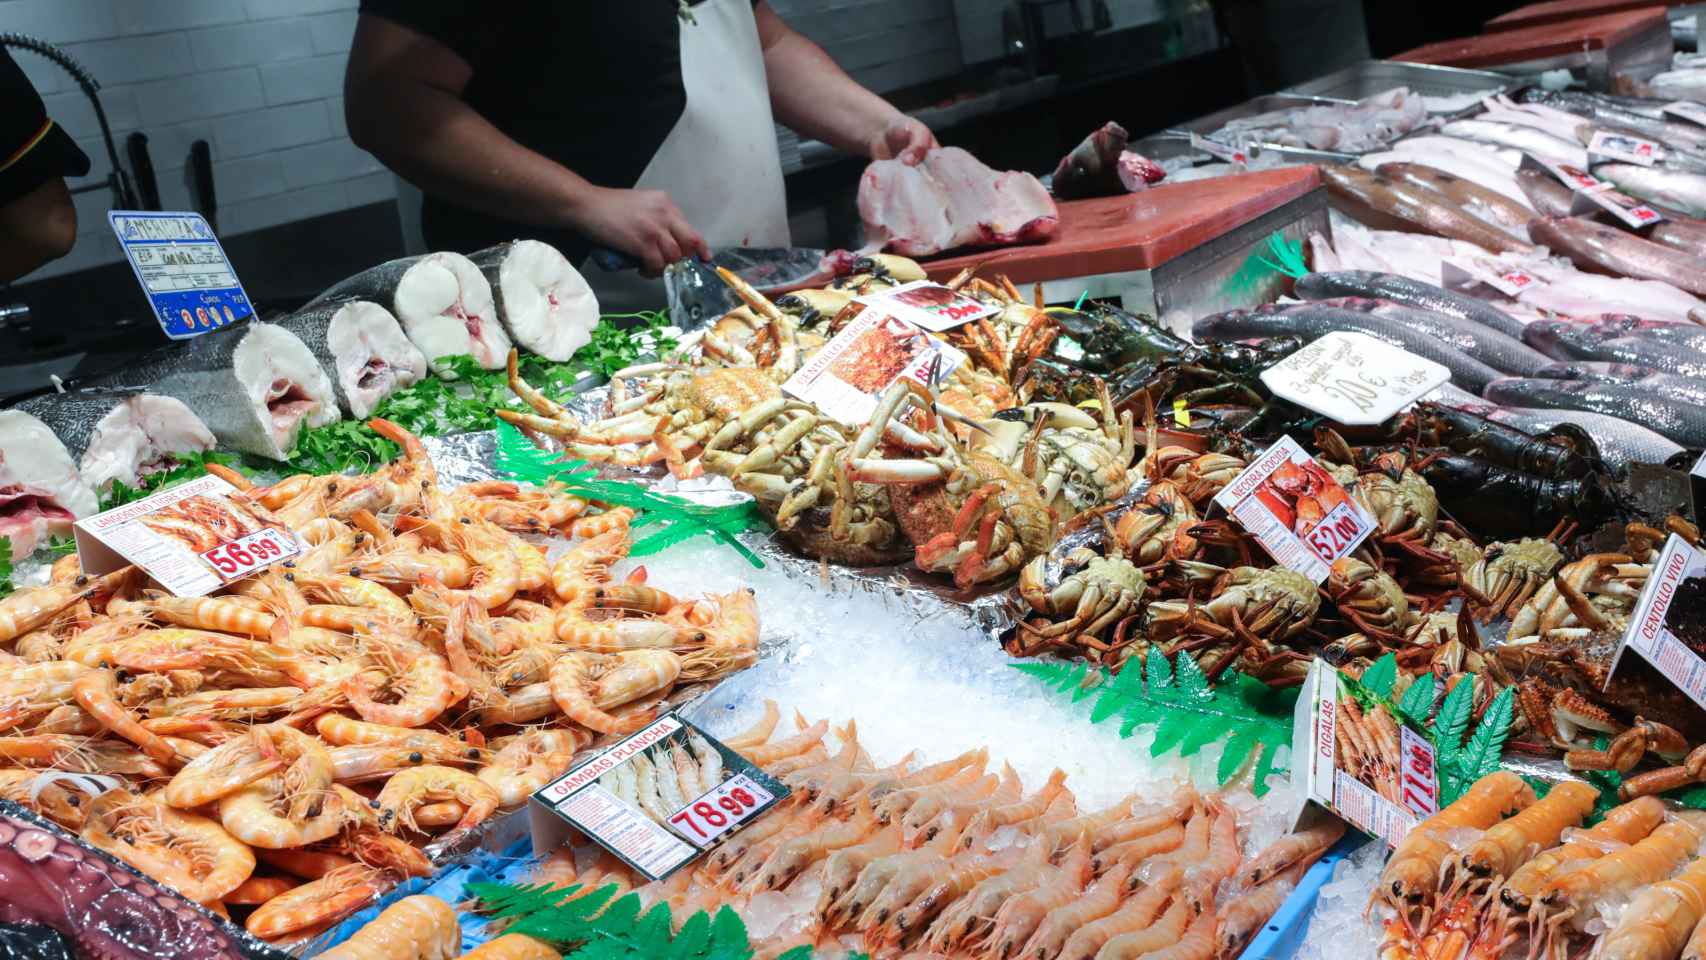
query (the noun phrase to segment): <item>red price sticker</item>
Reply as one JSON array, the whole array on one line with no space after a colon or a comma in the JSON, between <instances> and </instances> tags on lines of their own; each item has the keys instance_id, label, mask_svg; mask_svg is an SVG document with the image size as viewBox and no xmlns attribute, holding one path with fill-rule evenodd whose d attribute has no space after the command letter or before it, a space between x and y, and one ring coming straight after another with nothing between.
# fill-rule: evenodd
<instances>
[{"instance_id":1,"label":"red price sticker","mask_svg":"<svg viewBox=\"0 0 1706 960\"><path fill-rule=\"evenodd\" d=\"M1368 529L1360 513L1352 509L1349 503L1341 502L1307 533L1305 541L1323 562L1330 564L1353 550Z\"/></svg>"},{"instance_id":2,"label":"red price sticker","mask_svg":"<svg viewBox=\"0 0 1706 960\"><path fill-rule=\"evenodd\" d=\"M751 817L774 800L774 796L745 774L737 774L687 805L670 817L668 822L682 835L702 848L710 846L717 838Z\"/></svg>"},{"instance_id":3,"label":"red price sticker","mask_svg":"<svg viewBox=\"0 0 1706 960\"><path fill-rule=\"evenodd\" d=\"M1510 271L1502 275L1502 279L1512 287L1518 289L1525 288L1533 283L1533 277L1521 271Z\"/></svg>"},{"instance_id":4,"label":"red price sticker","mask_svg":"<svg viewBox=\"0 0 1706 960\"><path fill-rule=\"evenodd\" d=\"M300 547L294 539L278 529L269 527L234 541L223 543L201 554L201 559L214 569L224 582L228 583L247 576L261 568L300 553Z\"/></svg>"}]
</instances>

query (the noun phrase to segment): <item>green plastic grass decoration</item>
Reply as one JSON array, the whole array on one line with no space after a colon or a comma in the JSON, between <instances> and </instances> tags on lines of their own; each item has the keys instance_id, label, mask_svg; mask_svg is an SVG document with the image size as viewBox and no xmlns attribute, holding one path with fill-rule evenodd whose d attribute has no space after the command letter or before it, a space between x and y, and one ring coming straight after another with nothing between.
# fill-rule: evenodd
<instances>
[{"instance_id":1,"label":"green plastic grass decoration","mask_svg":"<svg viewBox=\"0 0 1706 960\"><path fill-rule=\"evenodd\" d=\"M1429 719L1436 683L1431 673L1419 676L1397 701L1393 697L1397 676L1396 655L1389 653L1365 670L1359 682L1340 673L1340 688L1365 708L1382 707L1404 722L1426 734L1434 748L1441 806L1455 800L1478 779L1499 769L1500 759L1513 717L1514 689L1506 688L1494 697L1471 735L1467 736L1473 711L1473 681L1468 677L1458 682L1446 696L1436 716Z\"/></svg>"},{"instance_id":2,"label":"green plastic grass decoration","mask_svg":"<svg viewBox=\"0 0 1706 960\"><path fill-rule=\"evenodd\" d=\"M1274 770L1277 748L1290 745L1297 690L1275 690L1235 671L1228 671L1212 686L1188 652L1179 652L1172 661L1160 653L1147 656L1147 679L1143 662L1133 660L1116 675L1081 663L1031 662L1012 664L1015 669L1042 680L1047 686L1069 695L1074 703L1095 696L1089 719L1094 724L1118 717L1120 737L1129 737L1140 727L1155 726L1155 736L1149 752L1155 757L1176 749L1181 756L1191 756L1210 742L1228 741L1217 768L1218 783L1226 784L1255 757L1255 793L1259 796L1267 792L1266 778Z\"/></svg>"},{"instance_id":3,"label":"green plastic grass decoration","mask_svg":"<svg viewBox=\"0 0 1706 960\"><path fill-rule=\"evenodd\" d=\"M1233 295L1253 294L1271 277L1276 275L1292 278L1302 277L1309 273L1303 257L1303 244L1299 241L1286 239L1279 231L1274 231L1258 249L1253 250L1236 272L1223 283L1222 293Z\"/></svg>"},{"instance_id":4,"label":"green plastic grass decoration","mask_svg":"<svg viewBox=\"0 0 1706 960\"><path fill-rule=\"evenodd\" d=\"M660 529L634 542L629 551L632 556L645 556L697 535L708 535L738 551L752 566L762 568L765 563L736 538L738 532L767 524L753 501L727 506L702 506L677 497L658 494L630 482L597 479L595 469L581 460L563 460L559 455L540 449L511 424L497 421L496 470L517 480L542 485L555 480L566 484L568 494L638 511L632 527L660 525Z\"/></svg>"},{"instance_id":5,"label":"green plastic grass decoration","mask_svg":"<svg viewBox=\"0 0 1706 960\"><path fill-rule=\"evenodd\" d=\"M745 924L736 912L725 905L714 916L702 910L695 913L675 933L669 906L661 902L642 912L640 896L633 892L616 899L617 885L611 884L579 896L584 886L521 885L494 883L469 883L467 891L479 900L481 912L494 919L515 918L505 932L527 935L564 950L565 960L749 960L754 954ZM811 960L813 953L809 947L799 947L782 954L779 960ZM848 960L869 960L864 954L856 954Z\"/></svg>"}]
</instances>

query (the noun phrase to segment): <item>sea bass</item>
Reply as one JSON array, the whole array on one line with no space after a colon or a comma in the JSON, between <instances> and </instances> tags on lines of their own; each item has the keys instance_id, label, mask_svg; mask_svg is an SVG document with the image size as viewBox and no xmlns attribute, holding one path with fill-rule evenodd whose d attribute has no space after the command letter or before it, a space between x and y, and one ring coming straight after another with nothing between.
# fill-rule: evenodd
<instances>
[{"instance_id":1,"label":"sea bass","mask_svg":"<svg viewBox=\"0 0 1706 960\"><path fill-rule=\"evenodd\" d=\"M491 287L479 268L465 256L447 251L389 261L355 275L324 291L307 306L314 307L330 302L363 299L389 305L404 331L440 376L453 377L454 373L437 359L454 355L471 355L485 370L504 367L512 343L497 318Z\"/></svg>"},{"instance_id":2,"label":"sea bass","mask_svg":"<svg viewBox=\"0 0 1706 960\"><path fill-rule=\"evenodd\" d=\"M1581 144L1562 139L1539 129L1479 119L1469 119L1449 122L1440 129L1446 135L1520 150L1538 157L1584 169L1588 166L1587 152Z\"/></svg>"},{"instance_id":3,"label":"sea bass","mask_svg":"<svg viewBox=\"0 0 1706 960\"><path fill-rule=\"evenodd\" d=\"M1392 301L1471 321L1514 338L1522 338L1524 323L1489 304L1473 297L1399 275L1362 271L1338 271L1327 273L1312 273L1298 279L1295 286L1297 296L1311 300L1348 296L1365 297Z\"/></svg>"},{"instance_id":4,"label":"sea bass","mask_svg":"<svg viewBox=\"0 0 1706 960\"><path fill-rule=\"evenodd\" d=\"M1460 318L1404 304L1366 298L1347 297L1321 301L1325 305L1361 311L1392 320L1422 335L1434 337L1497 369L1513 375L1533 376L1537 370L1551 362L1551 358L1520 340Z\"/></svg>"},{"instance_id":5,"label":"sea bass","mask_svg":"<svg viewBox=\"0 0 1706 960\"><path fill-rule=\"evenodd\" d=\"M1561 321L1541 321L1529 325L1524 338L1531 346L1557 359L1593 360L1627 364L1693 377L1706 377L1706 355L1684 345L1630 334L1611 325L1591 326Z\"/></svg>"},{"instance_id":6,"label":"sea bass","mask_svg":"<svg viewBox=\"0 0 1706 960\"><path fill-rule=\"evenodd\" d=\"M81 477L69 453L50 428L36 418L20 410L0 410L0 535L10 539L12 560L27 556L49 537L69 535L72 522L95 513L97 506L96 494Z\"/></svg>"},{"instance_id":7,"label":"sea bass","mask_svg":"<svg viewBox=\"0 0 1706 960\"><path fill-rule=\"evenodd\" d=\"M1535 378L1509 378L1488 384L1483 397L1494 403L1525 407L1548 407L1581 410L1605 414L1647 427L1691 450L1706 447L1706 407L1659 394L1635 384L1624 384L1596 381L1576 381Z\"/></svg>"},{"instance_id":8,"label":"sea bass","mask_svg":"<svg viewBox=\"0 0 1706 960\"><path fill-rule=\"evenodd\" d=\"M1607 316L1591 325L1596 332L1603 332L1610 336L1634 336L1664 341L1686 347L1706 356L1706 325L1648 320L1631 316Z\"/></svg>"},{"instance_id":9,"label":"sea bass","mask_svg":"<svg viewBox=\"0 0 1706 960\"><path fill-rule=\"evenodd\" d=\"M1334 331L1361 332L1447 367L1454 383L1477 392L1488 383L1503 376L1498 370L1431 335L1418 332L1394 320L1360 311L1309 303L1283 305L1269 305L1250 310L1236 310L1202 318L1192 325L1192 337L1199 341L1228 341L1285 336L1295 336L1311 341Z\"/></svg>"},{"instance_id":10,"label":"sea bass","mask_svg":"<svg viewBox=\"0 0 1706 960\"><path fill-rule=\"evenodd\" d=\"M1706 262L1671 248L1644 239L1622 230L1580 218L1539 218L1530 225L1530 239L1568 257L1578 268L1643 279L1660 280L1696 295L1706 295Z\"/></svg>"},{"instance_id":11,"label":"sea bass","mask_svg":"<svg viewBox=\"0 0 1706 960\"><path fill-rule=\"evenodd\" d=\"M344 302L320 302L274 321L297 336L325 370L329 371L339 407L353 418L366 419L389 394L416 382L426 375L427 363L421 351L412 343L388 309L371 301L353 300Z\"/></svg>"},{"instance_id":12,"label":"sea bass","mask_svg":"<svg viewBox=\"0 0 1706 960\"><path fill-rule=\"evenodd\" d=\"M99 493L115 481L135 487L142 476L174 466L178 454L209 452L217 440L200 418L182 402L169 396L126 390L115 391L87 388L32 397L16 407L37 417L63 441L69 454L79 461L79 471L87 484Z\"/></svg>"},{"instance_id":13,"label":"sea bass","mask_svg":"<svg viewBox=\"0 0 1706 960\"><path fill-rule=\"evenodd\" d=\"M1652 167L1620 163L1607 163L1596 166L1593 170L1594 175L1611 182L1622 192L1649 202L1676 209L1692 217L1706 216L1706 174L1697 173L1661 167Z\"/></svg>"},{"instance_id":14,"label":"sea bass","mask_svg":"<svg viewBox=\"0 0 1706 960\"><path fill-rule=\"evenodd\" d=\"M294 334L274 324L248 321L212 331L185 342L171 344L143 358L125 370L103 378L92 386L108 389L128 387L178 399L202 420L224 448L279 460L291 450L303 425L319 426L338 421L340 414L332 383L312 353Z\"/></svg>"},{"instance_id":15,"label":"sea bass","mask_svg":"<svg viewBox=\"0 0 1706 960\"><path fill-rule=\"evenodd\" d=\"M1533 217L1533 211L1477 183L1421 163L1398 161L1380 165L1376 172L1395 182L1407 183L1443 194L1463 211L1516 237L1520 241L1525 240L1527 224Z\"/></svg>"},{"instance_id":16,"label":"sea bass","mask_svg":"<svg viewBox=\"0 0 1706 960\"><path fill-rule=\"evenodd\" d=\"M480 268L494 292L497 315L515 344L555 362L566 361L588 343L601 315L597 298L588 283L554 246L535 240L516 240L475 253L469 258Z\"/></svg>"},{"instance_id":17,"label":"sea bass","mask_svg":"<svg viewBox=\"0 0 1706 960\"><path fill-rule=\"evenodd\" d=\"M1491 252L1527 252L1531 247L1499 228L1465 212L1443 193L1409 182L1392 180L1378 173L1370 173L1354 166L1322 166L1322 173L1335 204L1362 222L1377 224L1384 220L1397 226L1473 243Z\"/></svg>"}]
</instances>

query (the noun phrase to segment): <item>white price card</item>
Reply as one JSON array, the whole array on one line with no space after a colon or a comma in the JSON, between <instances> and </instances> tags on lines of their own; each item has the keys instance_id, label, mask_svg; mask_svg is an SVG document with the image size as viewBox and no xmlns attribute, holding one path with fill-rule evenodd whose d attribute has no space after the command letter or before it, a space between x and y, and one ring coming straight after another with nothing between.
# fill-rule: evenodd
<instances>
[{"instance_id":1,"label":"white price card","mask_svg":"<svg viewBox=\"0 0 1706 960\"><path fill-rule=\"evenodd\" d=\"M84 572L94 576L130 564L138 566L168 591L178 596L200 596L300 554L303 546L287 528L258 505L240 496L232 485L215 476L204 476L134 502L78 521L73 530Z\"/></svg>"},{"instance_id":2,"label":"white price card","mask_svg":"<svg viewBox=\"0 0 1706 960\"><path fill-rule=\"evenodd\" d=\"M1449 380L1451 372L1445 367L1362 333L1338 330L1313 341L1263 372L1260 377L1273 393L1338 422L1350 425L1381 423Z\"/></svg>"},{"instance_id":3,"label":"white price card","mask_svg":"<svg viewBox=\"0 0 1706 960\"><path fill-rule=\"evenodd\" d=\"M1649 167L1663 157L1663 148L1656 142L1629 135L1602 130L1598 130L1592 135L1588 147L1588 155L1606 160L1631 163Z\"/></svg>"},{"instance_id":4,"label":"white price card","mask_svg":"<svg viewBox=\"0 0 1706 960\"><path fill-rule=\"evenodd\" d=\"M1444 286L1455 289L1472 286L1478 283L1484 284L1510 297L1517 297L1536 283L1536 279L1530 272L1502 264L1495 267L1477 258L1445 258L1441 263L1442 282Z\"/></svg>"},{"instance_id":5,"label":"white price card","mask_svg":"<svg viewBox=\"0 0 1706 960\"><path fill-rule=\"evenodd\" d=\"M1282 437L1216 495L1214 500L1257 539L1278 564L1305 576L1318 585L1329 575L1332 563L1353 551L1376 527L1373 518L1351 497L1348 491L1290 437Z\"/></svg>"},{"instance_id":6,"label":"white price card","mask_svg":"<svg viewBox=\"0 0 1706 960\"><path fill-rule=\"evenodd\" d=\"M1706 126L1706 103L1684 100L1666 104L1661 108L1664 113L1681 118L1698 125Z\"/></svg>"},{"instance_id":7,"label":"white price card","mask_svg":"<svg viewBox=\"0 0 1706 960\"><path fill-rule=\"evenodd\" d=\"M663 880L771 809L790 792L786 787L707 734L674 714L667 714L535 792L529 803L529 820L535 853L544 854L568 841L574 832L586 836L650 879Z\"/></svg>"},{"instance_id":8,"label":"white price card","mask_svg":"<svg viewBox=\"0 0 1706 960\"><path fill-rule=\"evenodd\" d=\"M679 833L700 847L709 847L723 834L745 822L774 802L774 796L746 774L738 774L685 805L669 817L668 822Z\"/></svg>"},{"instance_id":9,"label":"white price card","mask_svg":"<svg viewBox=\"0 0 1706 960\"><path fill-rule=\"evenodd\" d=\"M1606 183L1582 168L1573 165L1561 163L1534 155L1525 153L1521 162L1521 167L1548 172L1574 191L1597 189L1604 187Z\"/></svg>"},{"instance_id":10,"label":"white price card","mask_svg":"<svg viewBox=\"0 0 1706 960\"><path fill-rule=\"evenodd\" d=\"M882 394L896 381L906 376L929 388L940 383L966 359L963 353L919 326L881 307L867 307L782 385L785 392L813 404L837 420L850 426L864 426L875 412Z\"/></svg>"},{"instance_id":11,"label":"white price card","mask_svg":"<svg viewBox=\"0 0 1706 960\"><path fill-rule=\"evenodd\" d=\"M1609 183L1603 183L1597 188L1580 191L1572 197L1571 216L1580 216L1608 212L1631 228L1646 227L1661 221L1665 218L1648 204L1617 190Z\"/></svg>"},{"instance_id":12,"label":"white price card","mask_svg":"<svg viewBox=\"0 0 1706 960\"><path fill-rule=\"evenodd\" d=\"M1633 649L1651 663L1658 671L1701 706L1706 707L1706 661L1699 653L1706 648L1706 549L1696 548L1674 532L1657 558L1634 609L1606 682L1610 681L1625 650Z\"/></svg>"},{"instance_id":13,"label":"white price card","mask_svg":"<svg viewBox=\"0 0 1706 960\"><path fill-rule=\"evenodd\" d=\"M882 309L933 332L942 332L1000 312L1001 308L963 295L949 287L926 280L920 280L881 290L854 298L855 302Z\"/></svg>"}]
</instances>

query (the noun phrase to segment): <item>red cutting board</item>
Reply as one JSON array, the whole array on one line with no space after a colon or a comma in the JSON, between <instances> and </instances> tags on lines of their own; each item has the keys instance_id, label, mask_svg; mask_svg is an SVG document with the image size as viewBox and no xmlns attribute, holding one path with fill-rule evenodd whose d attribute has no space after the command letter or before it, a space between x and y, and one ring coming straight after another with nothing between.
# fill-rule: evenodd
<instances>
[{"instance_id":1,"label":"red cutting board","mask_svg":"<svg viewBox=\"0 0 1706 960\"><path fill-rule=\"evenodd\" d=\"M1587 50L1606 49L1667 21L1663 6L1648 6L1640 9L1540 25L1429 44L1398 55L1395 60L1459 67L1490 67L1539 59Z\"/></svg>"},{"instance_id":2,"label":"red cutting board","mask_svg":"<svg viewBox=\"0 0 1706 960\"><path fill-rule=\"evenodd\" d=\"M1661 3L1666 6L1681 6L1698 0L1549 0L1522 7L1488 21L1484 26L1487 33L1506 31L1648 7Z\"/></svg>"},{"instance_id":3,"label":"red cutting board","mask_svg":"<svg viewBox=\"0 0 1706 960\"><path fill-rule=\"evenodd\" d=\"M978 265L983 275L1004 274L1016 284L1150 269L1218 237L1322 185L1319 171L1311 165L1153 187L1124 196L1060 202L1060 229L1045 243L976 251L921 262L932 280L943 281L969 266Z\"/></svg>"}]
</instances>

